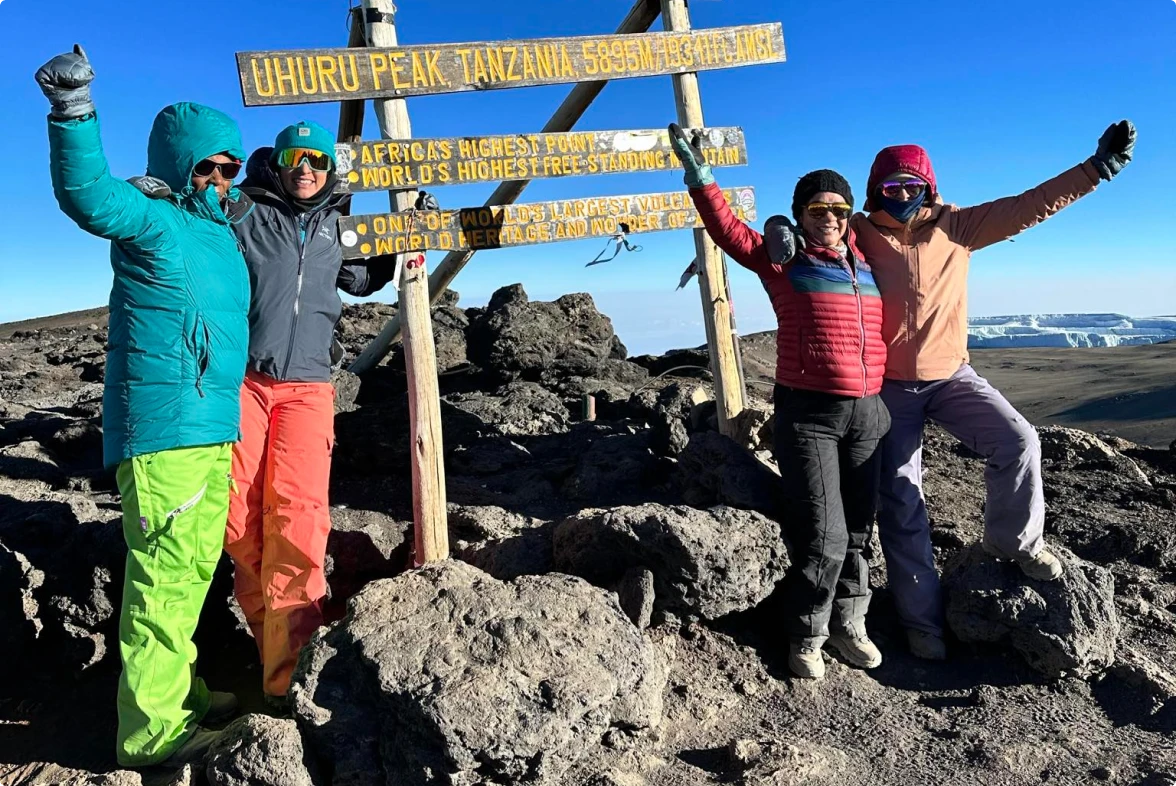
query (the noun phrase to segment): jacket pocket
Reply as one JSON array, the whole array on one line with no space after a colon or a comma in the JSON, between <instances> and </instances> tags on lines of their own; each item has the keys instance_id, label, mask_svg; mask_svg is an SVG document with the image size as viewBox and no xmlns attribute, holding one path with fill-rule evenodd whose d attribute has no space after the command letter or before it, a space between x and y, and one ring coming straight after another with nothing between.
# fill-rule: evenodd
<instances>
[{"instance_id":1,"label":"jacket pocket","mask_svg":"<svg viewBox=\"0 0 1176 786\"><path fill-rule=\"evenodd\" d=\"M211 352L211 334L201 312L196 313L192 342L195 349L196 359L196 377L195 386L200 396L204 398L203 381L212 361Z\"/></svg>"}]
</instances>

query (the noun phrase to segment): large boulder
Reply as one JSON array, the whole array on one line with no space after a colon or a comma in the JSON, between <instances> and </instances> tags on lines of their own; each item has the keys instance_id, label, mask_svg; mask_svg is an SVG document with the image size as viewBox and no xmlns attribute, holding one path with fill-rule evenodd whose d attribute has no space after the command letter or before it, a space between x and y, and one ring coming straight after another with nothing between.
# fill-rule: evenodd
<instances>
[{"instance_id":1,"label":"large boulder","mask_svg":"<svg viewBox=\"0 0 1176 786\"><path fill-rule=\"evenodd\" d=\"M521 377L537 381L544 372L556 371L562 376L591 377L616 354L615 335L611 321L598 311L589 294L568 294L552 302L531 302L520 285L516 284L496 291L485 310L468 330L470 360L485 370L491 370L505 378Z\"/></svg>"},{"instance_id":2,"label":"large boulder","mask_svg":"<svg viewBox=\"0 0 1176 786\"><path fill-rule=\"evenodd\" d=\"M1064 566L1062 578L1050 582L1028 579L1013 561L996 561L975 544L959 553L944 569L947 623L958 638L965 642L999 642L1007 639L1033 668L1052 678L1068 675L1087 677L1113 665L1120 626L1114 602L1114 581L1109 570L1084 561L1065 548L1050 547Z\"/></svg>"},{"instance_id":3,"label":"large boulder","mask_svg":"<svg viewBox=\"0 0 1176 786\"><path fill-rule=\"evenodd\" d=\"M577 578L555 574L501 582L462 562L446 561L370 585L351 601L346 619L319 633L302 652L290 691L296 717L315 755L331 773L334 786L503 783L554 784L577 759L590 755L609 729L644 730L659 724L667 672L657 649L627 620L612 596Z\"/></svg>"},{"instance_id":4,"label":"large boulder","mask_svg":"<svg viewBox=\"0 0 1176 786\"><path fill-rule=\"evenodd\" d=\"M692 506L708 507L718 504L757 511L778 521L783 513L783 499L779 476L737 443L717 432L701 431L691 435L687 446L678 456L679 467L678 478L685 501Z\"/></svg>"},{"instance_id":5,"label":"large boulder","mask_svg":"<svg viewBox=\"0 0 1176 786\"><path fill-rule=\"evenodd\" d=\"M236 720L226 727L210 751L205 770L210 786L315 786L320 783L314 764L305 753L302 740L295 721L254 714L250 714Z\"/></svg>"},{"instance_id":6,"label":"large boulder","mask_svg":"<svg viewBox=\"0 0 1176 786\"><path fill-rule=\"evenodd\" d=\"M602 511L587 511L558 523L553 533L555 568L612 589L637 567L653 573L655 610L712 619L754 607L768 597L785 573L789 563L778 524L757 513L728 507L700 510L684 506L643 505Z\"/></svg>"},{"instance_id":7,"label":"large boulder","mask_svg":"<svg viewBox=\"0 0 1176 786\"><path fill-rule=\"evenodd\" d=\"M1057 426L1046 426L1038 429L1043 459L1048 462L1079 469L1105 469L1121 474L1125 479L1150 486L1149 478L1134 461L1123 455L1101 439L1091 434L1075 429Z\"/></svg>"}]
</instances>

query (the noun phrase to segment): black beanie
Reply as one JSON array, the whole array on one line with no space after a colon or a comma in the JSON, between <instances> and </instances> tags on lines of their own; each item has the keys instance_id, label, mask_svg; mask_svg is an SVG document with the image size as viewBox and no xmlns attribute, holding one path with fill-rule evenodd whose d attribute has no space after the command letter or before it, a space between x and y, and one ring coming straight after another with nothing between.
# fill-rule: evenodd
<instances>
[{"instance_id":1,"label":"black beanie","mask_svg":"<svg viewBox=\"0 0 1176 786\"><path fill-rule=\"evenodd\" d=\"M795 188L792 209L793 217L799 224L804 206L809 203L815 194L823 192L837 193L843 196L852 209L853 203L853 195L848 181L836 171L828 169L821 169L809 173L800 178Z\"/></svg>"}]
</instances>

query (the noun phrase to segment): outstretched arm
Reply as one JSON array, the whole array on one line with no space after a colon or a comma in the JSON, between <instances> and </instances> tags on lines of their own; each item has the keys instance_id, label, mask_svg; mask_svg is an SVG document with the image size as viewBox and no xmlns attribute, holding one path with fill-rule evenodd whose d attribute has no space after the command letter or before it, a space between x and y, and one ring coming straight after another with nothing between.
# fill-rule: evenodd
<instances>
[{"instance_id":1,"label":"outstretched arm","mask_svg":"<svg viewBox=\"0 0 1176 786\"><path fill-rule=\"evenodd\" d=\"M390 282L394 274L395 266L395 255L387 255L367 260L365 264L344 265L340 269L336 283L337 287L351 295L358 297L366 297L380 290Z\"/></svg>"},{"instance_id":2,"label":"outstretched arm","mask_svg":"<svg viewBox=\"0 0 1176 786\"><path fill-rule=\"evenodd\" d=\"M99 123L88 91L93 72L82 48L76 45L74 51L54 58L37 71L36 79L53 106L48 119L51 176L55 196L63 212L87 232L119 242L142 245L158 240L163 230L154 219L154 203L131 184L113 177L110 173L101 143Z\"/></svg>"},{"instance_id":3,"label":"outstretched arm","mask_svg":"<svg viewBox=\"0 0 1176 786\"><path fill-rule=\"evenodd\" d=\"M794 244L782 252L774 241L771 245L776 253L770 254L764 236L741 221L730 208L698 148L689 141L679 126L671 124L669 128L672 146L686 172L684 180L708 235L720 248L739 264L761 275L778 275L794 253ZM791 230L784 234L778 224L771 229L773 240L792 241Z\"/></svg>"},{"instance_id":4,"label":"outstretched arm","mask_svg":"<svg viewBox=\"0 0 1176 786\"><path fill-rule=\"evenodd\" d=\"M1110 181L1132 158L1135 136L1134 126L1128 121L1122 121L1109 127L1100 140L1097 152L1090 159L1024 193L960 210L955 214L951 225L952 239L974 250L1005 240L1047 219L1078 199L1094 191L1100 179Z\"/></svg>"}]
</instances>

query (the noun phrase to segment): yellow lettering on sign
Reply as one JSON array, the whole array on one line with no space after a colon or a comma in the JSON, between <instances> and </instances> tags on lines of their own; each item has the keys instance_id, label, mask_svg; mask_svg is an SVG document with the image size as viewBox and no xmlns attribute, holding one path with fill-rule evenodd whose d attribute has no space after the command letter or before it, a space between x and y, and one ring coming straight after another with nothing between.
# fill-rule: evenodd
<instances>
[{"instance_id":1,"label":"yellow lettering on sign","mask_svg":"<svg viewBox=\"0 0 1176 786\"><path fill-rule=\"evenodd\" d=\"M308 94L314 94L318 92L318 79L316 70L307 62L308 67L304 69L304 59L300 57L297 60L297 68L299 80L299 84L303 93ZM309 84L308 84L306 71L309 73Z\"/></svg>"},{"instance_id":2,"label":"yellow lettering on sign","mask_svg":"<svg viewBox=\"0 0 1176 786\"><path fill-rule=\"evenodd\" d=\"M357 92L359 88L359 74L355 55L347 55L345 63L344 56L340 55L338 58L340 70L342 76L344 89L348 92ZM347 79L350 72L351 80Z\"/></svg>"},{"instance_id":3,"label":"yellow lettering on sign","mask_svg":"<svg viewBox=\"0 0 1176 786\"><path fill-rule=\"evenodd\" d=\"M275 69L275 76L278 88L279 95L284 96L288 94L294 95L298 95L294 62L294 57L286 57L287 72L283 73L280 61L275 59L274 65ZM287 92L286 85L287 81L289 84L289 89Z\"/></svg>"},{"instance_id":4,"label":"yellow lettering on sign","mask_svg":"<svg viewBox=\"0 0 1176 786\"><path fill-rule=\"evenodd\" d=\"M262 61L264 62L266 78L266 87L262 86L261 78L259 72L257 60L255 59L251 61L253 79L258 95L264 97L269 97L275 95L276 89L273 79L273 67L270 59L266 58Z\"/></svg>"},{"instance_id":5,"label":"yellow lettering on sign","mask_svg":"<svg viewBox=\"0 0 1176 786\"><path fill-rule=\"evenodd\" d=\"M516 72L517 52L517 47L509 46L503 49L509 56L506 70L507 74L506 81L521 81L522 77Z\"/></svg>"},{"instance_id":6,"label":"yellow lettering on sign","mask_svg":"<svg viewBox=\"0 0 1176 786\"><path fill-rule=\"evenodd\" d=\"M430 81L430 84L447 86L449 83L439 65L439 61L441 54L440 50L426 53L426 63Z\"/></svg>"},{"instance_id":7,"label":"yellow lettering on sign","mask_svg":"<svg viewBox=\"0 0 1176 786\"><path fill-rule=\"evenodd\" d=\"M417 52L412 52L412 82L414 87L431 87L428 73L420 56Z\"/></svg>"},{"instance_id":8,"label":"yellow lettering on sign","mask_svg":"<svg viewBox=\"0 0 1176 786\"><path fill-rule=\"evenodd\" d=\"M566 46L562 44L559 47L559 55L560 77L576 77L577 75Z\"/></svg>"},{"instance_id":9,"label":"yellow lettering on sign","mask_svg":"<svg viewBox=\"0 0 1176 786\"><path fill-rule=\"evenodd\" d=\"M409 88L412 84L404 78L406 72L405 67L400 61L407 54L403 51L392 51L388 53L393 86L397 90Z\"/></svg>"},{"instance_id":10,"label":"yellow lettering on sign","mask_svg":"<svg viewBox=\"0 0 1176 786\"><path fill-rule=\"evenodd\" d=\"M381 90L380 73L383 72L388 73L388 58L383 54L373 52L369 54L369 64L373 82L374 89Z\"/></svg>"},{"instance_id":11,"label":"yellow lettering on sign","mask_svg":"<svg viewBox=\"0 0 1176 786\"><path fill-rule=\"evenodd\" d=\"M335 78L336 70L336 62L334 58L324 55L320 55L315 58L318 69L320 84L323 92L327 93L328 83L332 92L341 92L339 85Z\"/></svg>"},{"instance_id":12,"label":"yellow lettering on sign","mask_svg":"<svg viewBox=\"0 0 1176 786\"><path fill-rule=\"evenodd\" d=\"M537 75L534 59L529 48L522 49L522 73L524 79L535 79Z\"/></svg>"},{"instance_id":13,"label":"yellow lettering on sign","mask_svg":"<svg viewBox=\"0 0 1176 786\"><path fill-rule=\"evenodd\" d=\"M502 49L495 49L487 48L486 55L490 80L497 81L505 81L506 75L504 64L504 53Z\"/></svg>"}]
</instances>

